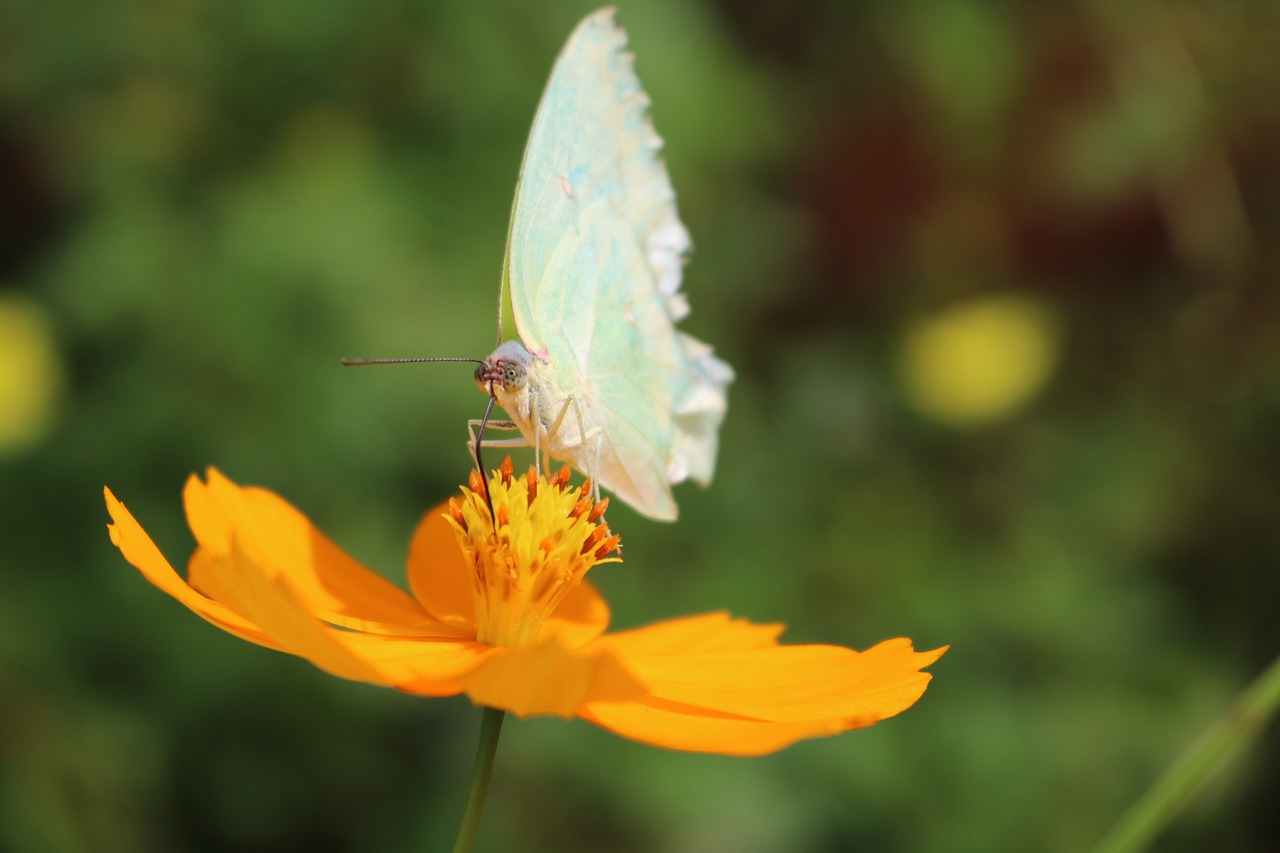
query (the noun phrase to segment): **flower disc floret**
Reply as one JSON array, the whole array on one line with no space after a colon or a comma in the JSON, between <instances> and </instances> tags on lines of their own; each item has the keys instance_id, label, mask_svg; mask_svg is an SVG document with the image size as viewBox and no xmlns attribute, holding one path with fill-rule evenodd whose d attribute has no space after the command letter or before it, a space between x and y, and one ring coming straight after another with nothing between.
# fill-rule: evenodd
<instances>
[{"instance_id":1,"label":"flower disc floret","mask_svg":"<svg viewBox=\"0 0 1280 853\"><path fill-rule=\"evenodd\" d=\"M589 481L581 487L570 487L567 466L548 479L531 468L523 478L515 478L509 456L487 484L473 470L468 487L462 487L462 497L449 500L449 518L471 571L476 604L477 640L491 645L511 647L527 646L536 642L545 621L592 567L603 562L615 562L620 540L602 520L608 501L591 502Z\"/></svg>"}]
</instances>

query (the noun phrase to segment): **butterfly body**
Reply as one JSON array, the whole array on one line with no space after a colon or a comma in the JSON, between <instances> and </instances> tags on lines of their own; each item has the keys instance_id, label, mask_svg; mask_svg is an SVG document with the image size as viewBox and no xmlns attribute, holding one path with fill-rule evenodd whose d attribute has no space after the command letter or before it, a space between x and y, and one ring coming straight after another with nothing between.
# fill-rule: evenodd
<instances>
[{"instance_id":1,"label":"butterfly body","mask_svg":"<svg viewBox=\"0 0 1280 853\"><path fill-rule=\"evenodd\" d=\"M522 442L533 445L554 458L573 463L586 450L584 436L593 437L593 431L585 425L593 414L590 407L590 395L579 391L576 395L565 390L560 383L560 378L547 360L534 356L518 340L508 340L500 345L476 371L476 381L483 391L493 395L525 438Z\"/></svg>"},{"instance_id":2,"label":"butterfly body","mask_svg":"<svg viewBox=\"0 0 1280 853\"><path fill-rule=\"evenodd\" d=\"M561 52L539 106L520 171L503 272L503 305L511 308L519 338L502 343L476 371L477 381L506 411L527 442L582 471L643 514L668 521L678 514L670 485L689 478L706 484L712 474L732 369L712 354L710 347L675 328L690 309L679 286L690 239L676 211L674 190L658 153L661 143L648 118L648 100L633 70L624 35L607 8L584 19Z\"/></svg>"}]
</instances>

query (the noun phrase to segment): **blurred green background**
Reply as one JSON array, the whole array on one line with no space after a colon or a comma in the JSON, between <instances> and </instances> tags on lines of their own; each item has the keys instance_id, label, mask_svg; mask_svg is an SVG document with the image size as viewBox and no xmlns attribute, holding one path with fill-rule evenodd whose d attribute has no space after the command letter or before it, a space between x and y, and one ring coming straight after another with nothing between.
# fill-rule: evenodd
<instances>
[{"instance_id":1,"label":"blurred green background","mask_svg":"<svg viewBox=\"0 0 1280 853\"><path fill-rule=\"evenodd\" d=\"M611 509L628 562L597 571L620 628L713 608L788 625L787 640L865 647L892 635L952 647L919 705L882 726L748 760L653 751L580 723L535 719L506 727L480 848L531 851L1072 851L1087 848L1280 649L1280 307L1276 287L1280 220L1280 5L1258 2L826 2L646 0L621 6L695 251L685 278L694 312L685 325L737 367L715 485L680 488L681 522L665 526ZM498 275L515 174L536 103L556 52L589 3L202 0L5 0L0 18L0 849L16 851L411 851L448 848L460 817L480 716L465 699L424 700L334 678L216 631L146 583L108 543L100 489L108 483L179 565L192 547L178 499L184 477L208 465L280 492L368 565L398 579L415 518L466 477L465 422L484 408L466 365L343 370L337 360L354 355L486 356L492 345ZM1280 842L1280 744L1273 729L1161 836L1159 850L1273 850Z\"/></svg>"}]
</instances>

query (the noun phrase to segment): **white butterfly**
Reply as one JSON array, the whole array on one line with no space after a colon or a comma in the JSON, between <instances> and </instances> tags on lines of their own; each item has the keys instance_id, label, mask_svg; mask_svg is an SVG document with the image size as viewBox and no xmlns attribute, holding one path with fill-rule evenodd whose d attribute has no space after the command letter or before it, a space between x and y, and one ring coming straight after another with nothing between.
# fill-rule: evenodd
<instances>
[{"instance_id":1,"label":"white butterfly","mask_svg":"<svg viewBox=\"0 0 1280 853\"><path fill-rule=\"evenodd\" d=\"M648 117L649 100L634 73L624 31L615 23L613 9L603 9L582 20L559 55L536 114L519 175L504 264L501 302L510 304L519 338L502 342L476 371L476 382L500 404L512 420L489 425L521 431L521 439L483 441L484 446L533 446L580 470L642 514L661 520L675 520L678 510L669 486L690 478L706 486L712 477L732 369L705 344L674 327L690 310L679 285L690 238L677 213L674 192L659 153L662 144Z\"/></svg>"}]
</instances>

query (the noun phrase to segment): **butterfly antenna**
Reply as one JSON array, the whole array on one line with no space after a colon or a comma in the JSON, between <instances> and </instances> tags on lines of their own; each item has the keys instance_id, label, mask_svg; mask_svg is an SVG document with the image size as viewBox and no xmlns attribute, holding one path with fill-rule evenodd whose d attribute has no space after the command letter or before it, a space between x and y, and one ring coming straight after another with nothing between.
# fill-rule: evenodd
<instances>
[{"instance_id":1,"label":"butterfly antenna","mask_svg":"<svg viewBox=\"0 0 1280 853\"><path fill-rule=\"evenodd\" d=\"M477 467L484 490L486 502L490 512L495 531L497 523L496 515L489 490L489 486L482 458L482 445L484 434L496 401L496 396L491 394L483 416L480 423L475 443L475 459Z\"/></svg>"},{"instance_id":2,"label":"butterfly antenna","mask_svg":"<svg viewBox=\"0 0 1280 853\"><path fill-rule=\"evenodd\" d=\"M411 358L346 358L341 360L342 366L361 366L379 364L396 364L442 362L463 362L481 364L486 363L480 359L457 357L413 357ZM481 446L485 430L497 398L491 394L486 410L481 422L475 446L475 459L484 490L486 503L496 526L496 516L490 495L482 459Z\"/></svg>"},{"instance_id":3,"label":"butterfly antenna","mask_svg":"<svg viewBox=\"0 0 1280 853\"><path fill-rule=\"evenodd\" d=\"M412 358L345 358L340 361L343 366L360 366L378 364L395 364L441 362L463 362L483 364L483 360L471 358L437 357L414 357Z\"/></svg>"}]
</instances>

